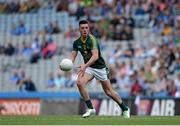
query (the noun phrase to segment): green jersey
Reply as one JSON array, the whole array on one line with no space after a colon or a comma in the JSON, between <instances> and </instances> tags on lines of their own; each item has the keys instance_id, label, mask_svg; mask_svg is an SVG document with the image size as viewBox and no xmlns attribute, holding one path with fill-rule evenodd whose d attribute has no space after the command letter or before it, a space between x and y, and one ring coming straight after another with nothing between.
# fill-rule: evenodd
<instances>
[{"instance_id":1,"label":"green jersey","mask_svg":"<svg viewBox=\"0 0 180 126\"><path fill-rule=\"evenodd\" d=\"M87 63L90 59L92 56L92 50L94 49L98 49L99 56L98 60L95 61L90 67L98 69L105 68L106 66L105 62L101 54L99 44L97 39L91 34L89 34L86 40L87 41L83 41L82 42L81 37L74 41L73 46L73 50L75 51L79 51L83 57L84 61L84 63Z\"/></svg>"}]
</instances>

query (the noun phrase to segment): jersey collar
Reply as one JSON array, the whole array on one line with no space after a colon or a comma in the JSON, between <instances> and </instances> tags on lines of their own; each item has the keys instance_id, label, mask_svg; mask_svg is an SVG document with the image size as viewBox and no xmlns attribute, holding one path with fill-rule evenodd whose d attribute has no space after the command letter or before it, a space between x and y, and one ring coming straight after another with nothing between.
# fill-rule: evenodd
<instances>
[{"instance_id":1,"label":"jersey collar","mask_svg":"<svg viewBox=\"0 0 180 126\"><path fill-rule=\"evenodd\" d=\"M82 38L82 37L81 35L80 40L83 42L81 43L85 43L87 40L89 36L89 34L84 41Z\"/></svg>"}]
</instances>

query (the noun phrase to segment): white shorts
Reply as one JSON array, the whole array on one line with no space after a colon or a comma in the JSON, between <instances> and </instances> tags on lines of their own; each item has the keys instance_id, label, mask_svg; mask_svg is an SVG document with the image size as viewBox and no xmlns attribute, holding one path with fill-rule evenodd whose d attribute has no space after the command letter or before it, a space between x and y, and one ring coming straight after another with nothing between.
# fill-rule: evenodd
<instances>
[{"instance_id":1,"label":"white shorts","mask_svg":"<svg viewBox=\"0 0 180 126\"><path fill-rule=\"evenodd\" d=\"M85 73L89 74L96 78L97 80L104 81L109 79L108 75L109 73L108 69L107 68L97 69L89 67L87 68L86 69Z\"/></svg>"}]
</instances>

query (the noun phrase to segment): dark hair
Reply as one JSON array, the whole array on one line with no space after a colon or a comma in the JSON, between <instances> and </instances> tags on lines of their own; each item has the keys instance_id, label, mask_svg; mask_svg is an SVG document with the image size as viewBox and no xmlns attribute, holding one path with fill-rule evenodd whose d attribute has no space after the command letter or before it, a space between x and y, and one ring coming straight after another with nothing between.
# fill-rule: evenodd
<instances>
[{"instance_id":1,"label":"dark hair","mask_svg":"<svg viewBox=\"0 0 180 126\"><path fill-rule=\"evenodd\" d=\"M79 22L79 26L82 24L88 24L88 21L86 20L82 20L80 21Z\"/></svg>"}]
</instances>

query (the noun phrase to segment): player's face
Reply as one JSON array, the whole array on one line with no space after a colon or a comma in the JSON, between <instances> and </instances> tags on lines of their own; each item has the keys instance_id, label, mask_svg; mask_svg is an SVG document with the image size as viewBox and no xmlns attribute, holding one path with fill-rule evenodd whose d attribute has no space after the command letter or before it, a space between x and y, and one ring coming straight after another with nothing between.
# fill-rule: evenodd
<instances>
[{"instance_id":1,"label":"player's face","mask_svg":"<svg viewBox=\"0 0 180 126\"><path fill-rule=\"evenodd\" d=\"M87 36L89 33L89 25L87 24L81 24L80 27L80 32L82 36Z\"/></svg>"}]
</instances>

